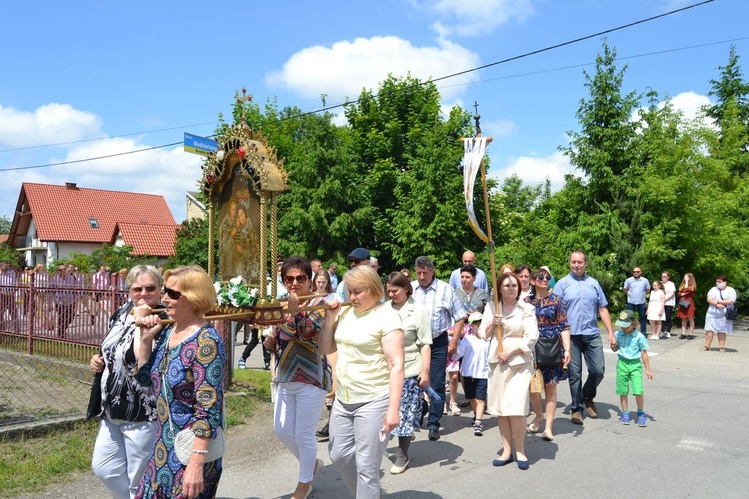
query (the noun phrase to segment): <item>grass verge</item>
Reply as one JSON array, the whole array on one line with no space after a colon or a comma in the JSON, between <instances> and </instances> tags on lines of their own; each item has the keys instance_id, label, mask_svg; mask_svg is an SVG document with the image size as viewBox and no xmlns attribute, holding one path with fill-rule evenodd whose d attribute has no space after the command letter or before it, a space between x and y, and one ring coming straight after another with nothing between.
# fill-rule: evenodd
<instances>
[{"instance_id":1,"label":"grass verge","mask_svg":"<svg viewBox=\"0 0 749 499\"><path fill-rule=\"evenodd\" d=\"M67 481L72 473L90 473L90 462L98 427L98 419L87 422L80 422L65 430L57 430L42 436L24 437L10 441L0 439L0 497L12 497L17 495L37 493L47 489L50 485ZM234 374L234 382L232 388L226 395L226 418L228 427L249 422L259 404L270 403L270 376L268 371L252 370L237 370Z\"/></svg>"}]
</instances>

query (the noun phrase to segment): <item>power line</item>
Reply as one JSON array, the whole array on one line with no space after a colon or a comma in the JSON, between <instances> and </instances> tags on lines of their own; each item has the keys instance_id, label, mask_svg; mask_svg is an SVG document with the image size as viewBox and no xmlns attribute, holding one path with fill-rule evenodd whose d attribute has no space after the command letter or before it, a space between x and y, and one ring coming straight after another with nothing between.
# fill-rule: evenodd
<instances>
[{"instance_id":1,"label":"power line","mask_svg":"<svg viewBox=\"0 0 749 499\"><path fill-rule=\"evenodd\" d=\"M704 0L704 1L643 19L564 42L480 66L426 81L417 83L421 85L437 82L495 66L503 64L542 53L614 32L649 22L713 2L716 0ZM183 143L181 142L167 144L91 158L62 162L20 167L1 168L0 172L7 171L23 170L65 165L115 157L174 146ZM345 102L298 114L288 118L281 118L281 121L286 119L297 118L350 105L352 101ZM64 143L59 145L98 140L104 139L86 139L86 140ZM12 149L6 151L25 149L31 149L37 147L48 147L46 146L31 146L26 148ZM138 135L134 133L121 136ZM560 68L558 70L571 68L572 67ZM658 52L644 55L657 54Z\"/></svg>"},{"instance_id":2,"label":"power line","mask_svg":"<svg viewBox=\"0 0 749 499\"><path fill-rule=\"evenodd\" d=\"M130 133L111 136L76 140L77 141L71 141L47 144L13 148L0 150L0 153L34 149L51 147L89 142L140 135L170 131L177 129L193 128L199 126L212 125L216 123L216 121L212 121L210 122L202 123L183 126L173 127L147 131Z\"/></svg>"}]
</instances>

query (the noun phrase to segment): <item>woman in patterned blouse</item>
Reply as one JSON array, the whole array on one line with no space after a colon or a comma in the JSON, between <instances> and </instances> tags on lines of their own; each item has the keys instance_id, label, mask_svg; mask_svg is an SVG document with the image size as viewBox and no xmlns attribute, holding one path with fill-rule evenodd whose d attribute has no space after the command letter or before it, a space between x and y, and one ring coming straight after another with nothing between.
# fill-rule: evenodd
<instances>
[{"instance_id":1,"label":"woman in patterned blouse","mask_svg":"<svg viewBox=\"0 0 749 499\"><path fill-rule=\"evenodd\" d=\"M100 389L100 402L91 408L88 417L101 417L92 460L93 471L102 481L115 499L128 499L134 495L149 459L158 426L156 421L155 398L148 388L138 384L132 374L137 365L137 355L140 345L140 336L137 332L131 311L134 306L158 307L162 283L161 273L153 266L139 265L130 270L125 281L129 292L130 300L115 312L109 322L109 331L102 342L101 352L91 358L90 367L94 373L101 373L94 379L100 381L94 390Z\"/></svg>"},{"instance_id":2,"label":"woman in patterned blouse","mask_svg":"<svg viewBox=\"0 0 749 499\"><path fill-rule=\"evenodd\" d=\"M210 440L216 438L219 427L224 427L223 384L226 355L225 345L218 331L202 317L216 306L216 295L211 279L203 269L197 266L188 266L166 271L163 300L167 315L176 322L160 336L153 347L154 337L161 328L161 317L150 314L150 309L141 305L135 308L135 318L141 322L141 340L136 377L142 385L151 387L157 398L156 403L159 426L154 447L143 478L135 498L214 498L222 471L222 458L206 463L207 452ZM178 432L189 428L195 435L191 456L187 465L180 464L174 447L174 439Z\"/></svg>"},{"instance_id":3,"label":"woman in patterned blouse","mask_svg":"<svg viewBox=\"0 0 749 499\"><path fill-rule=\"evenodd\" d=\"M273 380L277 387L274 410L274 433L299 461L298 483L291 499L305 499L311 494L313 478L323 469L323 461L317 457L317 442L315 434L325 397L331 388L331 370L325 357L318 352L317 343L319 333L323 323L322 311L313 311L285 315L286 322L273 328L273 335L265 340L265 346L276 353ZM285 259L280 274L289 294L287 298L289 310L302 306L320 304L324 297L317 297L300 303L299 297L311 294L312 269L309 260L298 256Z\"/></svg>"}]
</instances>

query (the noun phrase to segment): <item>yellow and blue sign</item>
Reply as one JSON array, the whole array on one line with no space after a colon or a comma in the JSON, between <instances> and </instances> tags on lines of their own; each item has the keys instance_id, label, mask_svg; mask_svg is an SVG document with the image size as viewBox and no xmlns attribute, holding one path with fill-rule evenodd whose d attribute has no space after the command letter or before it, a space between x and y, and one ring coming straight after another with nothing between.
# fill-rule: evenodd
<instances>
[{"instance_id":1,"label":"yellow and blue sign","mask_svg":"<svg viewBox=\"0 0 749 499\"><path fill-rule=\"evenodd\" d=\"M217 141L210 139L194 135L188 133L184 133L184 151L192 153L207 156L217 150L218 146Z\"/></svg>"}]
</instances>

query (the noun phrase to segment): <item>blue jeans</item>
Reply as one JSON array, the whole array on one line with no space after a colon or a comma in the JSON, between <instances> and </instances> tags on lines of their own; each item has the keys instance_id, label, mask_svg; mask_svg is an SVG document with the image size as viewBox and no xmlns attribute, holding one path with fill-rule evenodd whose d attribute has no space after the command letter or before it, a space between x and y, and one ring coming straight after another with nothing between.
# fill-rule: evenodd
<instances>
[{"instance_id":1,"label":"blue jeans","mask_svg":"<svg viewBox=\"0 0 749 499\"><path fill-rule=\"evenodd\" d=\"M569 381L571 397L571 412L582 412L584 407L584 401L591 401L595 398L598 386L604 378L605 364L601 334L592 335L571 335L571 358L569 366ZM582 359L583 355L588 369L588 376L583 386L582 379Z\"/></svg>"},{"instance_id":2,"label":"blue jeans","mask_svg":"<svg viewBox=\"0 0 749 499\"><path fill-rule=\"evenodd\" d=\"M647 336L646 333L647 320L646 311L646 303L638 304L634 304L627 302L627 309L637 312L640 324L642 336Z\"/></svg>"},{"instance_id":3,"label":"blue jeans","mask_svg":"<svg viewBox=\"0 0 749 499\"><path fill-rule=\"evenodd\" d=\"M446 368L448 344L449 340L446 331L439 336L434 338L431 350L430 372L429 374L431 387L443 399L440 401L430 401L429 414L427 425L428 430L440 430L440 420L443 414L446 393L445 388Z\"/></svg>"}]
</instances>

